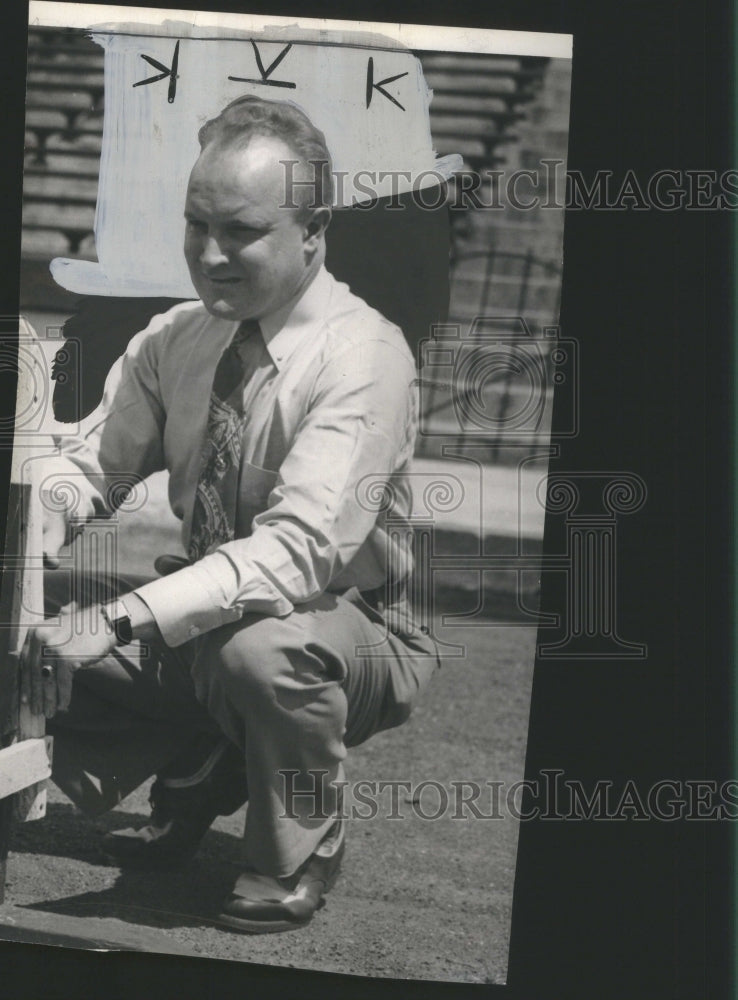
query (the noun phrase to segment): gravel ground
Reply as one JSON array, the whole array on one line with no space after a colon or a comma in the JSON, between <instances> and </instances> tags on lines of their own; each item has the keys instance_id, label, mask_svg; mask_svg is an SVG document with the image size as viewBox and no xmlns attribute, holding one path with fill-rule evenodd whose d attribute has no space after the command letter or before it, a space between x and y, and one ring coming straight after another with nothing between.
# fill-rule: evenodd
<instances>
[{"instance_id":1,"label":"gravel ground","mask_svg":"<svg viewBox=\"0 0 738 1000\"><path fill-rule=\"evenodd\" d=\"M399 793L399 820L387 819L388 795L382 796L379 818L350 821L342 876L309 927L287 934L251 938L208 922L237 872L244 811L216 822L186 873L122 874L99 854L99 832L129 825L148 816L146 788L139 789L111 813L93 822L80 814L56 788L50 788L47 819L15 827L9 863L6 901L17 906L89 919L92 934L98 918L115 918L142 928L157 928L174 944L209 957L374 976L495 983L505 980L517 833L515 820L453 819L453 803L438 820L421 820L404 790ZM349 755L347 779L421 781L431 779L451 790L450 781L514 780L522 776L535 633L526 628L443 629L443 634L469 646L465 658L447 661L409 722L402 728L381 734ZM417 804L428 815L438 810L439 797L431 786Z\"/></svg>"}]
</instances>

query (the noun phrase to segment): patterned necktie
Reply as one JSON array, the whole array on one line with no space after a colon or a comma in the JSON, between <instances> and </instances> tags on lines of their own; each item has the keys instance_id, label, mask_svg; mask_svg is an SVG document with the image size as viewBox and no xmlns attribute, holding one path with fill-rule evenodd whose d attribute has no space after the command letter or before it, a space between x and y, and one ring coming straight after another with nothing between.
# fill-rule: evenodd
<instances>
[{"instance_id":1,"label":"patterned necktie","mask_svg":"<svg viewBox=\"0 0 738 1000\"><path fill-rule=\"evenodd\" d=\"M250 376L249 365L244 363L242 355L246 341L260 333L259 324L253 320L242 322L219 362L214 377L208 412L207 433L203 462L195 497L188 554L190 561L195 562L224 543L234 538L243 431L243 386Z\"/></svg>"}]
</instances>

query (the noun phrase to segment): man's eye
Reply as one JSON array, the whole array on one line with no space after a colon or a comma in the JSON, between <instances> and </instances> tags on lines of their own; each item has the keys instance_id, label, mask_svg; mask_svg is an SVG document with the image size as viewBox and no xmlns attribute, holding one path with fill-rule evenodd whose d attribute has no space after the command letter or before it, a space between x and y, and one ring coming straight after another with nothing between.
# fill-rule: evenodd
<instances>
[{"instance_id":1,"label":"man's eye","mask_svg":"<svg viewBox=\"0 0 738 1000\"><path fill-rule=\"evenodd\" d=\"M188 228L192 230L201 231L206 228L205 223L194 219L186 220Z\"/></svg>"}]
</instances>

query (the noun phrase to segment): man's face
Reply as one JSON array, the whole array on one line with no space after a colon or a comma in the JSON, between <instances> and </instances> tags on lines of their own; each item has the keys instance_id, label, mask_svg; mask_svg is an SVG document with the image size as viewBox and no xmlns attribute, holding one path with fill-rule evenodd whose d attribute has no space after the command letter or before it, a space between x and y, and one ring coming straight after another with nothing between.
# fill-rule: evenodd
<instances>
[{"instance_id":1,"label":"man's face","mask_svg":"<svg viewBox=\"0 0 738 1000\"><path fill-rule=\"evenodd\" d=\"M210 314L229 320L258 319L283 305L299 292L311 273L310 264L315 246L305 216L297 209L284 207L284 167L278 161L295 158L289 147L277 138L256 136L245 149L230 149L211 144L203 152L191 172L185 207L186 229L184 250L194 287Z\"/></svg>"}]
</instances>

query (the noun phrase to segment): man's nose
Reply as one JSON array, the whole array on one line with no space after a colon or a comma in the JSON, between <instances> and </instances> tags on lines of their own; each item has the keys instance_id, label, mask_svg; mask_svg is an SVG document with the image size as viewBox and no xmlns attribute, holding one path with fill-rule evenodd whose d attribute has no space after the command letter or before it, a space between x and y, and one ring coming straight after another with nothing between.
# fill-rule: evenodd
<instances>
[{"instance_id":1,"label":"man's nose","mask_svg":"<svg viewBox=\"0 0 738 1000\"><path fill-rule=\"evenodd\" d=\"M210 235L205 238L200 255L200 261L202 268L211 269L228 262L227 256L214 236Z\"/></svg>"}]
</instances>

